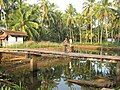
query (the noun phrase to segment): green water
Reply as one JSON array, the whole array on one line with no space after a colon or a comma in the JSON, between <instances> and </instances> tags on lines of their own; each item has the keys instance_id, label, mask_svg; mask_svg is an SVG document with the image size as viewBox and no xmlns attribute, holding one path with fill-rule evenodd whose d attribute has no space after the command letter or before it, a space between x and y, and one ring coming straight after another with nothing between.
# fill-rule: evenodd
<instances>
[{"instance_id":1,"label":"green water","mask_svg":"<svg viewBox=\"0 0 120 90\"><path fill-rule=\"evenodd\" d=\"M98 77L104 77L112 81L117 79L117 76L118 78L120 74L115 74L118 72L116 72L118 68L116 62L112 63L106 60L100 61L97 60L99 59L93 59L83 58L77 59L59 58L55 58L49 57L51 58L45 57L36 57L36 59L38 62L38 70L35 72L34 73L29 71L29 68L23 67L19 69L16 69L7 71L7 68L1 66L0 69L0 73L4 74L5 73L7 72L7 76L3 77L0 77L0 81L1 80L9 81L9 83L0 83L0 90L101 90L101 88L99 88L80 86L72 83L68 83L67 81L68 79L77 80L92 80ZM17 66L18 68L21 66L17 65Z\"/></svg>"}]
</instances>

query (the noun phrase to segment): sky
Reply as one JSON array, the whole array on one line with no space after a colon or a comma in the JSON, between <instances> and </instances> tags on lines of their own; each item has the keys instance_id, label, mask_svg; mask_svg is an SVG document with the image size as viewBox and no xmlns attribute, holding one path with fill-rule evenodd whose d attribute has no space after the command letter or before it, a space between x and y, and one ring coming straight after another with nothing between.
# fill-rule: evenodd
<instances>
[{"instance_id":1,"label":"sky","mask_svg":"<svg viewBox=\"0 0 120 90\"><path fill-rule=\"evenodd\" d=\"M47 0L50 1L52 3L54 3L59 7L57 8L63 11L67 9L65 8L67 8L69 4L72 4L75 9L76 7L77 12L82 12L83 2L86 0ZM34 4L38 2L40 0L28 0L26 1L30 4Z\"/></svg>"},{"instance_id":2,"label":"sky","mask_svg":"<svg viewBox=\"0 0 120 90\"><path fill-rule=\"evenodd\" d=\"M72 4L74 8L77 8L75 9L79 12L81 12L83 6L83 2L86 0L48 0L51 2L56 4L60 9L64 11L68 6L70 4Z\"/></svg>"},{"instance_id":3,"label":"sky","mask_svg":"<svg viewBox=\"0 0 120 90\"><path fill-rule=\"evenodd\" d=\"M63 11L65 11L69 4L72 4L74 8L76 8L77 13L78 12L82 12L83 8L82 10L83 6L83 3L87 0L47 0L50 1L52 3L54 3L59 7L57 8ZM39 1L41 0L25 0L30 4L34 4L38 2ZM101 0L97 0L95 1L99 1ZM108 1L112 1L114 0L110 0Z\"/></svg>"}]
</instances>

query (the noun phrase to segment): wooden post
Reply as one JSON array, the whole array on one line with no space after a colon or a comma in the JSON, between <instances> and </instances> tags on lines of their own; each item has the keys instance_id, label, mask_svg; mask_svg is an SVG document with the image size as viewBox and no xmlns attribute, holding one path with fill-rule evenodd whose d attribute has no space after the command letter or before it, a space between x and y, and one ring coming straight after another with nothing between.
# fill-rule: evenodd
<instances>
[{"instance_id":1,"label":"wooden post","mask_svg":"<svg viewBox=\"0 0 120 90\"><path fill-rule=\"evenodd\" d=\"M28 58L28 54L25 54L25 58L27 59Z\"/></svg>"},{"instance_id":2,"label":"wooden post","mask_svg":"<svg viewBox=\"0 0 120 90\"><path fill-rule=\"evenodd\" d=\"M2 53L0 53L0 62L1 64L2 57Z\"/></svg>"},{"instance_id":3,"label":"wooden post","mask_svg":"<svg viewBox=\"0 0 120 90\"><path fill-rule=\"evenodd\" d=\"M116 67L116 72L117 78L117 82L120 82L120 61L118 61Z\"/></svg>"},{"instance_id":4,"label":"wooden post","mask_svg":"<svg viewBox=\"0 0 120 90\"><path fill-rule=\"evenodd\" d=\"M30 70L32 71L36 71L37 69L37 61L34 55L33 55L31 59L30 60Z\"/></svg>"},{"instance_id":5,"label":"wooden post","mask_svg":"<svg viewBox=\"0 0 120 90\"><path fill-rule=\"evenodd\" d=\"M26 60L27 59L31 58L31 55L27 53L25 55Z\"/></svg>"}]
</instances>

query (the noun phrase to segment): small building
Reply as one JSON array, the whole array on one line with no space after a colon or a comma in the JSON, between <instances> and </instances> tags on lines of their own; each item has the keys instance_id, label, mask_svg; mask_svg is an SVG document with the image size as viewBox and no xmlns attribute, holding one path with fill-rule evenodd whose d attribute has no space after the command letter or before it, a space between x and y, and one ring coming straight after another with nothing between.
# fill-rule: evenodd
<instances>
[{"instance_id":1,"label":"small building","mask_svg":"<svg viewBox=\"0 0 120 90\"><path fill-rule=\"evenodd\" d=\"M107 41L110 42L115 42L115 39L113 38L107 38Z\"/></svg>"},{"instance_id":2,"label":"small building","mask_svg":"<svg viewBox=\"0 0 120 90\"><path fill-rule=\"evenodd\" d=\"M24 39L25 36L26 38L27 34L26 33L18 31L2 30L0 32L0 46L3 46L4 47L8 45L17 44L23 43Z\"/></svg>"},{"instance_id":3,"label":"small building","mask_svg":"<svg viewBox=\"0 0 120 90\"><path fill-rule=\"evenodd\" d=\"M118 34L116 35L115 36L116 43L117 41L119 44L120 40L120 34Z\"/></svg>"}]
</instances>

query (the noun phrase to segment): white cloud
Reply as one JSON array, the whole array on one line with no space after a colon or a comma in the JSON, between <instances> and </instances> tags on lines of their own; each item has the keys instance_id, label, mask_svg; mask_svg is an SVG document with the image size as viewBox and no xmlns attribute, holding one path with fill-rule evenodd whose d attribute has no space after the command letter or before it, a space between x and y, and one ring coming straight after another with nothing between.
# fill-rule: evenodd
<instances>
[{"instance_id":1,"label":"white cloud","mask_svg":"<svg viewBox=\"0 0 120 90\"><path fill-rule=\"evenodd\" d=\"M36 4L39 0L25 0L25 2L30 4L33 5L31 4Z\"/></svg>"},{"instance_id":2,"label":"white cloud","mask_svg":"<svg viewBox=\"0 0 120 90\"><path fill-rule=\"evenodd\" d=\"M75 7L78 12L81 12L83 5L84 0L48 0L51 2L56 4L60 9L64 11L65 9L66 11L66 7L67 8L69 4L70 4L74 5L72 6Z\"/></svg>"},{"instance_id":3,"label":"white cloud","mask_svg":"<svg viewBox=\"0 0 120 90\"><path fill-rule=\"evenodd\" d=\"M83 5L84 0L47 0L51 2L51 3L55 3L58 7L59 9L63 11L67 9L65 8L67 8L69 4L72 4L74 8L75 7L78 12L81 12ZM30 4L34 4L39 2L41 0L26 0L25 2Z\"/></svg>"},{"instance_id":4,"label":"white cloud","mask_svg":"<svg viewBox=\"0 0 120 90\"><path fill-rule=\"evenodd\" d=\"M86 0L47 0L51 2L51 3L55 3L58 7L60 10L65 11L69 4L72 4L75 9L76 7L77 12L82 12L83 4ZM32 4L38 3L40 0L26 0L27 3ZM102 1L100 0L95 0L98 1ZM110 0L108 1L112 1L114 0Z\"/></svg>"}]
</instances>

